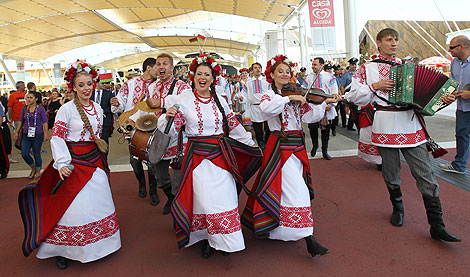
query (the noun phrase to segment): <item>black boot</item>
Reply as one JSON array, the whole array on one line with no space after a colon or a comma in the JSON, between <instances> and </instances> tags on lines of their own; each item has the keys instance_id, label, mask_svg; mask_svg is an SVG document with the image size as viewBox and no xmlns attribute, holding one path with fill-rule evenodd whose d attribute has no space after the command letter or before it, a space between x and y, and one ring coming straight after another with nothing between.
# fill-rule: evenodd
<instances>
[{"instance_id":1,"label":"black boot","mask_svg":"<svg viewBox=\"0 0 470 277\"><path fill-rule=\"evenodd\" d=\"M143 184L139 183L139 189L138 193L139 197L144 198L147 196L146 184L144 182Z\"/></svg>"},{"instance_id":2,"label":"black boot","mask_svg":"<svg viewBox=\"0 0 470 277\"><path fill-rule=\"evenodd\" d=\"M310 253L312 257L324 255L330 253L330 251L329 249L324 247L315 239L313 235L309 235L311 236L305 237L308 252Z\"/></svg>"},{"instance_id":3,"label":"black boot","mask_svg":"<svg viewBox=\"0 0 470 277\"><path fill-rule=\"evenodd\" d=\"M68 266L68 259L64 257L60 256L57 256L56 259L56 264L59 269L63 270L67 268Z\"/></svg>"},{"instance_id":4,"label":"black boot","mask_svg":"<svg viewBox=\"0 0 470 277\"><path fill-rule=\"evenodd\" d=\"M208 242L208 240L204 240L202 246L202 257L208 259L213 253L215 249L210 246Z\"/></svg>"},{"instance_id":5,"label":"black boot","mask_svg":"<svg viewBox=\"0 0 470 277\"><path fill-rule=\"evenodd\" d=\"M394 226L399 227L403 225L404 211L403 200L401 190L400 188L394 189L387 187L389 192L391 203L392 201L393 208L393 212L391 217L390 218L390 223Z\"/></svg>"},{"instance_id":6,"label":"black boot","mask_svg":"<svg viewBox=\"0 0 470 277\"><path fill-rule=\"evenodd\" d=\"M318 147L318 143L317 145L313 145L313 147L311 151L311 155L313 158L316 154Z\"/></svg>"},{"instance_id":7,"label":"black boot","mask_svg":"<svg viewBox=\"0 0 470 277\"><path fill-rule=\"evenodd\" d=\"M170 213L171 209L171 204L174 199L174 196L171 191L171 187L169 187L163 190L168 199L163 208L163 214L165 215Z\"/></svg>"},{"instance_id":8,"label":"black boot","mask_svg":"<svg viewBox=\"0 0 470 277\"><path fill-rule=\"evenodd\" d=\"M322 154L323 158L327 160L331 160L333 158L328 154L327 149L323 148L322 148Z\"/></svg>"},{"instance_id":9,"label":"black boot","mask_svg":"<svg viewBox=\"0 0 470 277\"><path fill-rule=\"evenodd\" d=\"M430 232L432 238L436 240L441 240L451 242L461 242L461 239L451 234L445 229L445 225L442 218L442 212L441 203L439 197L434 197L423 195L423 199L428 219L428 223L431 225Z\"/></svg>"},{"instance_id":10,"label":"black boot","mask_svg":"<svg viewBox=\"0 0 470 277\"><path fill-rule=\"evenodd\" d=\"M149 183L149 188L150 202L152 206L155 206L159 204L160 202L160 200L158 196L157 191L156 184L152 183Z\"/></svg>"}]
</instances>

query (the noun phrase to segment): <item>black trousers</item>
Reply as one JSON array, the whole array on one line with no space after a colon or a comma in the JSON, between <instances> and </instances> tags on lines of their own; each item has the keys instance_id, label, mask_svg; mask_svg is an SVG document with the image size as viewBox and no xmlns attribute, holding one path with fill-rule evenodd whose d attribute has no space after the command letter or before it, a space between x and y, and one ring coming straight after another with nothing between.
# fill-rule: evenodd
<instances>
[{"instance_id":1,"label":"black trousers","mask_svg":"<svg viewBox=\"0 0 470 277\"><path fill-rule=\"evenodd\" d=\"M348 122L347 126L349 129L353 128L353 126L355 122L355 118L358 113L358 106L351 103L347 105L349 105L349 110L350 110Z\"/></svg>"},{"instance_id":2,"label":"black trousers","mask_svg":"<svg viewBox=\"0 0 470 277\"><path fill-rule=\"evenodd\" d=\"M253 127L254 129L257 142L260 147L264 147L265 146L270 135L270 132L269 127L266 120L263 122L253 122Z\"/></svg>"},{"instance_id":3,"label":"black trousers","mask_svg":"<svg viewBox=\"0 0 470 277\"><path fill-rule=\"evenodd\" d=\"M330 128L331 130L331 124L326 125L324 128L321 128L320 127L320 121L316 123L314 123L308 124L309 131L314 149L319 147L318 146L318 130L319 128L321 129L321 133L322 149L326 151L328 147Z\"/></svg>"},{"instance_id":4,"label":"black trousers","mask_svg":"<svg viewBox=\"0 0 470 277\"><path fill-rule=\"evenodd\" d=\"M144 171L142 163L142 160L141 160L137 158L132 155L130 155L130 163L132 167L139 184L139 187L143 187L146 188L146 183ZM150 165L148 168L148 173L147 171L149 182L149 191L153 189L156 193L156 187L157 183L155 178L155 174L153 173L153 169Z\"/></svg>"},{"instance_id":5,"label":"black trousers","mask_svg":"<svg viewBox=\"0 0 470 277\"><path fill-rule=\"evenodd\" d=\"M4 121L1 125L1 134L3 138L3 141L5 149L7 155L9 155L11 154L12 146L12 141L10 129L7 123L5 122Z\"/></svg>"},{"instance_id":6,"label":"black trousers","mask_svg":"<svg viewBox=\"0 0 470 277\"><path fill-rule=\"evenodd\" d=\"M339 114L341 115L341 119L342 127L346 127L346 120L347 122L346 113L346 103L342 102L339 102L337 106L339 110Z\"/></svg>"}]
</instances>

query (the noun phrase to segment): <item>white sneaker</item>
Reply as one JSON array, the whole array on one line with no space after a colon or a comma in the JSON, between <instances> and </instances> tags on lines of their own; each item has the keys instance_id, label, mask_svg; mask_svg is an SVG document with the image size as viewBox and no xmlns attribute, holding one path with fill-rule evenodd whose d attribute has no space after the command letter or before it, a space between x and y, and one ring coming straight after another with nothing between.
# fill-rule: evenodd
<instances>
[{"instance_id":1,"label":"white sneaker","mask_svg":"<svg viewBox=\"0 0 470 277\"><path fill-rule=\"evenodd\" d=\"M466 172L462 172L457 170L453 167L452 163L448 163L446 164L439 164L438 167L443 170L447 172L457 173L458 174L463 174Z\"/></svg>"}]
</instances>

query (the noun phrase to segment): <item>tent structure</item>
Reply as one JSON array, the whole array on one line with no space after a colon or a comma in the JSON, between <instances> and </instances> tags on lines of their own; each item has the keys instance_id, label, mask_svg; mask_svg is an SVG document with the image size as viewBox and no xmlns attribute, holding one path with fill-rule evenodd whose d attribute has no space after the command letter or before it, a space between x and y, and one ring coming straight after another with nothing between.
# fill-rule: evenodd
<instances>
[{"instance_id":1,"label":"tent structure","mask_svg":"<svg viewBox=\"0 0 470 277\"><path fill-rule=\"evenodd\" d=\"M423 60L418 64L426 65L434 67L443 67L450 66L451 62L451 60L443 58L438 56L434 56Z\"/></svg>"}]
</instances>

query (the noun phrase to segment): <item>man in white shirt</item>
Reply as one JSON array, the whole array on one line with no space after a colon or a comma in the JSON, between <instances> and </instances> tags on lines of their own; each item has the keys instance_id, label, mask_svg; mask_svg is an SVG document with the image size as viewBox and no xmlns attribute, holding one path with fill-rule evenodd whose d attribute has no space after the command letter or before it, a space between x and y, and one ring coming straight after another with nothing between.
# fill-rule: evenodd
<instances>
[{"instance_id":1,"label":"man in white shirt","mask_svg":"<svg viewBox=\"0 0 470 277\"><path fill-rule=\"evenodd\" d=\"M327 153L329 139L329 135L332 121L337 115L335 107L337 103L327 105L324 118L320 122L308 124L313 146L311 152L311 156L314 157L318 148L318 129L320 128L321 132L322 150L323 159L330 160L333 158ZM306 79L306 82L309 87L322 89L326 94L338 94L338 87L336 79L334 75L322 70L325 63L323 58L317 56L312 63L312 68L313 72L308 75Z\"/></svg>"}]
</instances>

